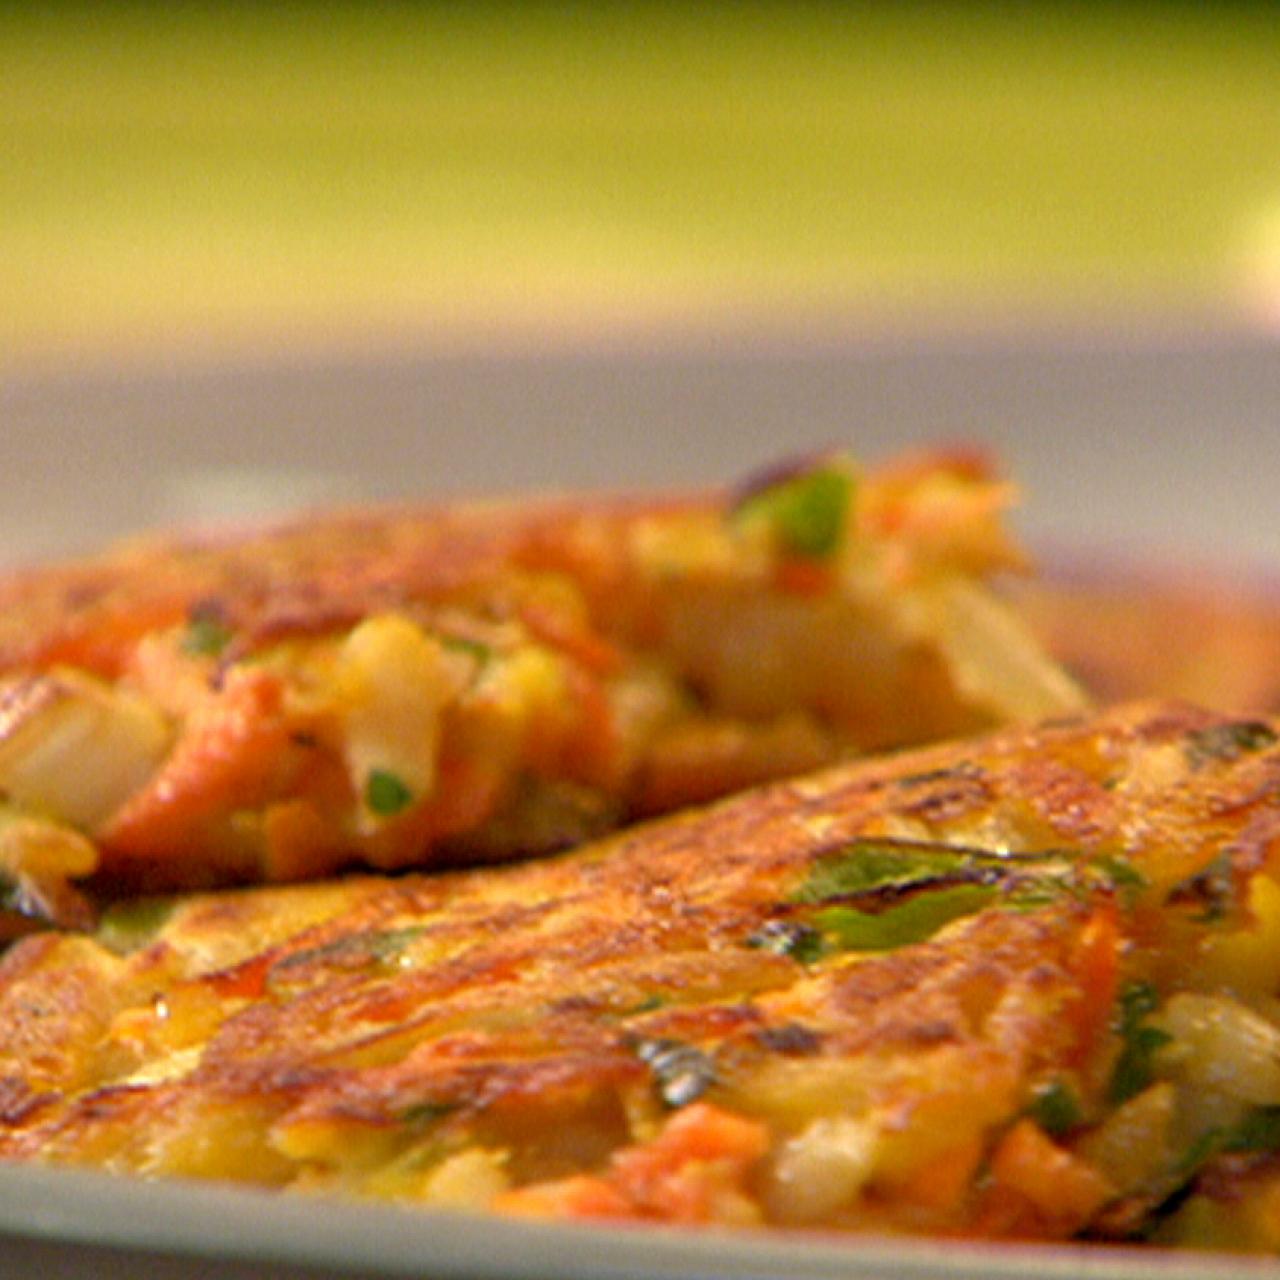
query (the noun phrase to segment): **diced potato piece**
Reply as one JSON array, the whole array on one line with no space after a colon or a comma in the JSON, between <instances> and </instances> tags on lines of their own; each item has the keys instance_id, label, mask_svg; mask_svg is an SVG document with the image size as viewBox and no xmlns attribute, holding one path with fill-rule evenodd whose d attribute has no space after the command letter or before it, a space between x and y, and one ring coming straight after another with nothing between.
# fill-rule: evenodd
<instances>
[{"instance_id":1,"label":"diced potato piece","mask_svg":"<svg viewBox=\"0 0 1280 1280\"><path fill-rule=\"evenodd\" d=\"M335 681L345 733L345 759L355 790L366 801L361 813L367 828L430 795L435 787L441 713L465 680L466 659L446 653L442 645L405 617L390 614L373 617L358 625L344 643L338 659Z\"/></svg>"},{"instance_id":2,"label":"diced potato piece","mask_svg":"<svg viewBox=\"0 0 1280 1280\"><path fill-rule=\"evenodd\" d=\"M424 1183L421 1194L424 1203L434 1208L465 1210L483 1210L500 1194L508 1189L509 1181L504 1168L503 1153L473 1147L449 1157L433 1170Z\"/></svg>"},{"instance_id":3,"label":"diced potato piece","mask_svg":"<svg viewBox=\"0 0 1280 1280\"><path fill-rule=\"evenodd\" d=\"M1280 1027L1230 997L1189 993L1172 996L1155 1022L1174 1039L1159 1055L1162 1067L1195 1088L1220 1092L1245 1103L1256 1105L1280 1105Z\"/></svg>"},{"instance_id":4,"label":"diced potato piece","mask_svg":"<svg viewBox=\"0 0 1280 1280\"><path fill-rule=\"evenodd\" d=\"M1205 939L1199 971L1206 984L1227 989L1244 996L1270 996L1280 988L1280 886L1270 876L1259 874L1250 881L1247 900L1249 919L1244 928L1223 933L1212 933Z\"/></svg>"},{"instance_id":5,"label":"diced potato piece","mask_svg":"<svg viewBox=\"0 0 1280 1280\"><path fill-rule=\"evenodd\" d=\"M1177 1091L1169 1082L1160 1082L1146 1089L1129 1100L1108 1116L1103 1123L1080 1142L1077 1148L1078 1153L1101 1172L1121 1195L1133 1192L1159 1175L1169 1163L1172 1153L1171 1137L1177 1102Z\"/></svg>"},{"instance_id":6,"label":"diced potato piece","mask_svg":"<svg viewBox=\"0 0 1280 1280\"><path fill-rule=\"evenodd\" d=\"M804 1223L824 1220L858 1194L871 1175L877 1150L878 1132L876 1126L864 1118L836 1116L817 1119L801 1133L783 1144L775 1160L767 1193L771 1212L784 1222Z\"/></svg>"},{"instance_id":7,"label":"diced potato piece","mask_svg":"<svg viewBox=\"0 0 1280 1280\"><path fill-rule=\"evenodd\" d=\"M59 668L47 673L16 677L0 688L0 788L19 806L56 817L88 831L94 829L147 781L162 761L170 745L171 729L164 717L147 700L77 671Z\"/></svg>"}]
</instances>

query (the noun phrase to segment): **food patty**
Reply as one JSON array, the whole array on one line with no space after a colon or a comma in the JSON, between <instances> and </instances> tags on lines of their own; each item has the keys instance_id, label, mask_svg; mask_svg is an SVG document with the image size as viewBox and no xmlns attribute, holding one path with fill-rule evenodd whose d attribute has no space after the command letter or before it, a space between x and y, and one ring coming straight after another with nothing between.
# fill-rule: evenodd
<instances>
[{"instance_id":1,"label":"food patty","mask_svg":"<svg viewBox=\"0 0 1280 1280\"><path fill-rule=\"evenodd\" d=\"M1078 1238L1275 1249L1280 1243L1280 744L1274 721L1222 717L1181 704L1142 703L779 781L700 811L654 821L570 852L516 865L137 900L113 907L94 936L44 934L17 942L0 964L0 1157L157 1176L194 1176L511 1214L1053 1239Z\"/></svg>"},{"instance_id":2,"label":"food patty","mask_svg":"<svg viewBox=\"0 0 1280 1280\"><path fill-rule=\"evenodd\" d=\"M916 457L865 473L844 457L819 458L759 476L734 491L673 498L572 499L319 516L258 533L139 541L91 561L29 572L0 583L0 858L27 913L74 925L85 917L65 881L95 875L107 891L312 878L356 862L381 869L493 860L565 847L633 820L855 754L894 748L1081 707L1081 692L1043 653L986 580L1022 562L1000 521L1013 492L980 459L957 453Z\"/></svg>"},{"instance_id":3,"label":"food patty","mask_svg":"<svg viewBox=\"0 0 1280 1280\"><path fill-rule=\"evenodd\" d=\"M1176 697L1224 711L1280 712L1280 580L1262 573L1223 566L1144 563L1078 556L1052 559L1043 574L1011 583L1011 594L1016 606L1051 653L1102 703L1149 696Z\"/></svg>"}]
</instances>

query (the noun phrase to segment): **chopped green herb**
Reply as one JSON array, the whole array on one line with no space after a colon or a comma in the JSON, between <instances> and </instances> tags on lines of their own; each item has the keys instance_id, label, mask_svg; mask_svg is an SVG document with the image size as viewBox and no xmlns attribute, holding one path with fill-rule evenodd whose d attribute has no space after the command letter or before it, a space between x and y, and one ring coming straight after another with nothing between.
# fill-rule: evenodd
<instances>
[{"instance_id":1,"label":"chopped green herb","mask_svg":"<svg viewBox=\"0 0 1280 1280\"><path fill-rule=\"evenodd\" d=\"M21 884L7 871L0 868L0 911L20 911L25 899Z\"/></svg>"},{"instance_id":2,"label":"chopped green herb","mask_svg":"<svg viewBox=\"0 0 1280 1280\"><path fill-rule=\"evenodd\" d=\"M1172 1037L1160 1028L1144 1025L1146 1019L1159 1005L1159 994L1149 983L1135 982L1127 985L1120 995L1116 1029L1122 1041L1121 1051L1114 1068L1108 1091L1109 1100L1114 1104L1120 1104L1141 1092L1152 1082L1154 1075L1152 1060L1156 1051L1171 1041Z\"/></svg>"},{"instance_id":3,"label":"chopped green herb","mask_svg":"<svg viewBox=\"0 0 1280 1280\"><path fill-rule=\"evenodd\" d=\"M1129 906L1148 881L1124 859L1110 855L1086 859L1067 850L1054 849L1016 854L946 845L886 839L858 840L816 860L791 900L799 904L833 904L811 918L830 942L842 949L886 949L926 938L952 919L975 912L993 903L1018 911L1033 910L1070 896L1081 900L1101 889L1120 892ZM767 936L762 932L748 940L750 945L766 946L785 954L794 954L790 939L778 934ZM787 921L787 929L802 927L796 922Z\"/></svg>"},{"instance_id":4,"label":"chopped green herb","mask_svg":"<svg viewBox=\"0 0 1280 1280\"><path fill-rule=\"evenodd\" d=\"M443 647L448 650L464 654L472 658L482 666L492 658L493 650L490 646L481 642L467 637L444 633L440 633L438 639Z\"/></svg>"},{"instance_id":5,"label":"chopped green herb","mask_svg":"<svg viewBox=\"0 0 1280 1280\"><path fill-rule=\"evenodd\" d=\"M182 649L192 656L217 657L224 652L233 637L233 632L221 619L210 614L198 614L191 619L182 640Z\"/></svg>"},{"instance_id":6,"label":"chopped green herb","mask_svg":"<svg viewBox=\"0 0 1280 1280\"><path fill-rule=\"evenodd\" d=\"M426 926L408 926L400 928L376 931L369 938L369 952L375 960L382 961L397 955L423 935Z\"/></svg>"},{"instance_id":7,"label":"chopped green herb","mask_svg":"<svg viewBox=\"0 0 1280 1280\"><path fill-rule=\"evenodd\" d=\"M1194 1139L1180 1157L1173 1164L1168 1177L1171 1194L1176 1194L1206 1161L1222 1153L1229 1139L1229 1130L1216 1125Z\"/></svg>"},{"instance_id":8,"label":"chopped green herb","mask_svg":"<svg viewBox=\"0 0 1280 1280\"><path fill-rule=\"evenodd\" d=\"M286 970L317 962L345 967L359 967L373 963L382 963L396 956L425 932L425 926L408 926L402 928L364 931L340 936L332 941L291 953L276 963L274 970Z\"/></svg>"},{"instance_id":9,"label":"chopped green herb","mask_svg":"<svg viewBox=\"0 0 1280 1280\"><path fill-rule=\"evenodd\" d=\"M122 955L140 950L151 943L171 916L175 906L174 900L166 898L139 898L118 902L109 907L102 917L97 935L97 941L110 951Z\"/></svg>"},{"instance_id":10,"label":"chopped green herb","mask_svg":"<svg viewBox=\"0 0 1280 1280\"><path fill-rule=\"evenodd\" d=\"M773 920L767 922L746 938L745 945L791 958L801 964L807 965L815 962L825 953L826 947L820 931L799 921Z\"/></svg>"},{"instance_id":11,"label":"chopped green herb","mask_svg":"<svg viewBox=\"0 0 1280 1280\"><path fill-rule=\"evenodd\" d=\"M1083 1117L1080 1100L1074 1088L1067 1082L1059 1078L1051 1081L1037 1089L1028 1108L1028 1115L1049 1136L1058 1137L1079 1126Z\"/></svg>"},{"instance_id":12,"label":"chopped green herb","mask_svg":"<svg viewBox=\"0 0 1280 1280\"><path fill-rule=\"evenodd\" d=\"M1104 876L1121 897L1126 905L1131 907L1141 893L1149 884L1148 878L1124 858L1114 855L1102 855L1094 859L1090 865Z\"/></svg>"},{"instance_id":13,"label":"chopped green herb","mask_svg":"<svg viewBox=\"0 0 1280 1280\"><path fill-rule=\"evenodd\" d=\"M1135 981L1127 984L1121 991L1118 999L1119 1007L1119 1031L1124 1034L1142 1020L1158 1008L1160 999L1157 989L1149 982Z\"/></svg>"},{"instance_id":14,"label":"chopped green herb","mask_svg":"<svg viewBox=\"0 0 1280 1280\"><path fill-rule=\"evenodd\" d=\"M368 776L365 789L365 802L368 809L379 816L393 816L405 810L413 801L413 794L404 782L394 773L380 769L373 769Z\"/></svg>"},{"instance_id":15,"label":"chopped green herb","mask_svg":"<svg viewBox=\"0 0 1280 1280\"><path fill-rule=\"evenodd\" d=\"M1280 1107L1272 1105L1251 1107L1235 1125L1212 1127L1198 1135L1174 1165L1170 1175L1170 1199L1176 1198L1205 1163L1221 1154L1264 1155L1280 1150Z\"/></svg>"},{"instance_id":16,"label":"chopped green herb","mask_svg":"<svg viewBox=\"0 0 1280 1280\"><path fill-rule=\"evenodd\" d=\"M655 1011L665 1006L668 1002L664 996L655 993L644 998L624 1011L625 1016L638 1015Z\"/></svg>"},{"instance_id":17,"label":"chopped green herb","mask_svg":"<svg viewBox=\"0 0 1280 1280\"><path fill-rule=\"evenodd\" d=\"M888 950L926 940L951 921L978 912L991 903L998 893L998 888L988 885L962 885L917 895L884 911L875 914L841 906L827 908L814 915L815 922L838 947L845 950L868 951Z\"/></svg>"},{"instance_id":18,"label":"chopped green herb","mask_svg":"<svg viewBox=\"0 0 1280 1280\"><path fill-rule=\"evenodd\" d=\"M1254 1107L1247 1113L1234 1130L1227 1135L1223 1147L1227 1152L1272 1152L1280 1150L1280 1106L1271 1105Z\"/></svg>"},{"instance_id":19,"label":"chopped green herb","mask_svg":"<svg viewBox=\"0 0 1280 1280\"><path fill-rule=\"evenodd\" d=\"M1161 1029L1150 1027L1138 1027L1128 1036L1114 1069L1108 1093L1111 1102L1119 1104L1140 1093L1152 1082L1153 1076L1151 1061L1155 1051L1169 1043L1172 1037Z\"/></svg>"},{"instance_id":20,"label":"chopped green herb","mask_svg":"<svg viewBox=\"0 0 1280 1280\"><path fill-rule=\"evenodd\" d=\"M793 896L795 902L816 903L854 896L885 888L901 888L928 883L960 870L969 860L965 852L944 846L891 841L859 840L814 864L805 882Z\"/></svg>"},{"instance_id":21,"label":"chopped green herb","mask_svg":"<svg viewBox=\"0 0 1280 1280\"><path fill-rule=\"evenodd\" d=\"M824 465L805 472L784 477L765 487L749 494L733 513L740 518L763 517L769 521L780 549L793 556L818 560L829 558L837 551L843 539L853 496L853 480L847 471L832 465Z\"/></svg>"},{"instance_id":22,"label":"chopped green herb","mask_svg":"<svg viewBox=\"0 0 1280 1280\"><path fill-rule=\"evenodd\" d=\"M409 1106L400 1112L398 1118L403 1125L413 1128L426 1128L458 1109L455 1103L432 1101L427 1101Z\"/></svg>"},{"instance_id":23,"label":"chopped green herb","mask_svg":"<svg viewBox=\"0 0 1280 1280\"><path fill-rule=\"evenodd\" d=\"M1212 761L1229 762L1277 743L1277 735L1266 723L1259 721L1242 721L1216 725L1192 733L1185 739L1185 752L1191 767L1200 767Z\"/></svg>"}]
</instances>

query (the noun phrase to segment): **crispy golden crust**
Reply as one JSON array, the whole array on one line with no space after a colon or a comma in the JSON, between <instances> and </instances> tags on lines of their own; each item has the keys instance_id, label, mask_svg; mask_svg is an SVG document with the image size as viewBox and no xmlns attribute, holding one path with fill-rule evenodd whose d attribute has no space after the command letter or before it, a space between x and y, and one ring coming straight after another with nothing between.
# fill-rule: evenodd
<instances>
[{"instance_id":1,"label":"crispy golden crust","mask_svg":"<svg viewBox=\"0 0 1280 1280\"><path fill-rule=\"evenodd\" d=\"M1167 1232L1221 1217L1219 1203L1259 1205L1272 1192L1270 1119L1280 1088L1265 1064L1204 1047L1193 1028L1237 1021L1268 1047L1280 1038L1275 1019L1280 752L1273 725L1224 719L1183 705L1145 704L785 782L555 858L511 868L246 891L116 909L97 940L44 937L20 943L0 966L0 1154L9 1159L85 1163L153 1175L188 1174L535 1214L620 1216L1042 1237L1131 1235L1183 1204ZM1254 1149L1207 1138L1253 1124ZM1145 1106L1141 1141L1123 1128ZM1252 1242L1271 1242L1263 1213Z\"/></svg>"},{"instance_id":2,"label":"crispy golden crust","mask_svg":"<svg viewBox=\"0 0 1280 1280\"><path fill-rule=\"evenodd\" d=\"M641 498L540 500L466 504L450 507L324 514L249 532L138 539L101 558L19 574L0 584L0 667L41 666L65 660L106 675L118 675L140 637L158 628L183 624L201 607L217 613L245 649L284 635L321 633L349 626L360 618L411 602L450 599L459 592L498 589L516 567L568 560L592 587L605 592L626 558L625 536L638 518L716 505L716 494L682 499ZM584 554L574 554L577 537L589 538Z\"/></svg>"}]
</instances>

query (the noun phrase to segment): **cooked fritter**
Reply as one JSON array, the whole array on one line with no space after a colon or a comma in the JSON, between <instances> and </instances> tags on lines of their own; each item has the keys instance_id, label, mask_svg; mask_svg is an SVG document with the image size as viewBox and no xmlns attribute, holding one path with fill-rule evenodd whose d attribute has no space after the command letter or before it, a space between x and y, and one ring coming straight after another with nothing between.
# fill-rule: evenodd
<instances>
[{"instance_id":1,"label":"cooked fritter","mask_svg":"<svg viewBox=\"0 0 1280 1280\"><path fill-rule=\"evenodd\" d=\"M1178 704L1135 704L1089 720L1069 719L778 782L698 812L655 821L581 849L519 865L136 901L113 908L95 937L46 934L18 942L0 965L0 1156L157 1176L195 1176L506 1213L1038 1238L1083 1238L1275 1248L1280 1244L1280 745L1275 723L1225 718Z\"/></svg>"},{"instance_id":2,"label":"cooked fritter","mask_svg":"<svg viewBox=\"0 0 1280 1280\"><path fill-rule=\"evenodd\" d=\"M758 478L735 492L683 498L580 499L318 517L261 533L132 544L97 560L25 574L0 584L0 865L18 879L22 909L76 924L62 881L95 873L110 890L307 879L357 861L378 868L489 860L568 846L625 822L861 752L897 747L1080 707L1081 695L984 581L1021 560L999 523L1012 491L971 456L938 454L861 474L847 458L821 458Z\"/></svg>"},{"instance_id":3,"label":"cooked fritter","mask_svg":"<svg viewBox=\"0 0 1280 1280\"><path fill-rule=\"evenodd\" d=\"M1010 590L1018 608L1051 653L1071 671L1100 703L1151 696L1176 697L1224 711L1280 712L1280 581L1257 573L1243 575L1212 568L1113 562L1076 558L1052 563L1043 574L1013 582Z\"/></svg>"}]
</instances>

